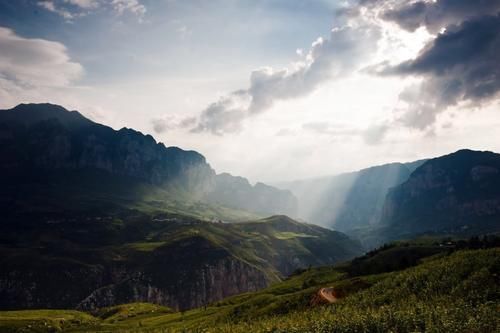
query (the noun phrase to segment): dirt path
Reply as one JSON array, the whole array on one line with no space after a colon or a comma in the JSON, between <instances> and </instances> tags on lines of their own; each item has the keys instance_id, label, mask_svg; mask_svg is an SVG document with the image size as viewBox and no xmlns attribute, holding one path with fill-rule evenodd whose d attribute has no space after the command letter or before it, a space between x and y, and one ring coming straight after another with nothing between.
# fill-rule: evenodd
<instances>
[{"instance_id":1,"label":"dirt path","mask_svg":"<svg viewBox=\"0 0 500 333\"><path fill-rule=\"evenodd\" d=\"M337 301L337 297L335 296L335 292L333 288L329 287L331 288L321 288L318 293L320 297L324 300L329 303L333 303Z\"/></svg>"}]
</instances>

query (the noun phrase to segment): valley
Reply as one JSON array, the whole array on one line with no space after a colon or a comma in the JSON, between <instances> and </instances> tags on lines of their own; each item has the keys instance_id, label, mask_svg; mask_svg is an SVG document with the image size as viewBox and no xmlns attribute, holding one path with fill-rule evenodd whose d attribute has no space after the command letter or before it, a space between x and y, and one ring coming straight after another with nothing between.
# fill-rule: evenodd
<instances>
[{"instance_id":1,"label":"valley","mask_svg":"<svg viewBox=\"0 0 500 333\"><path fill-rule=\"evenodd\" d=\"M440 157L408 163L387 164L327 178L269 185L258 183L254 185L242 177L216 173L199 153L157 143L152 137L130 129L115 130L90 121L77 112L49 104L26 104L0 112L0 181L0 207L3 211L0 230L0 332L251 332L452 331L460 327L466 331L493 332L499 325L495 313L498 302L500 190L500 155L490 152L463 150Z\"/></svg>"},{"instance_id":2,"label":"valley","mask_svg":"<svg viewBox=\"0 0 500 333\"><path fill-rule=\"evenodd\" d=\"M298 271L285 280L257 292L240 294L196 309L178 312L163 307L139 303L128 304L97 310L90 315L82 312L54 310L9 311L0 313L0 332L15 329L40 332L64 331L71 332L207 332L291 332L406 331L422 330L431 331L467 330L482 332L494 332L499 324L496 306L498 300L499 238L492 237L481 240L455 241L432 239L423 239L408 243L400 243L378 249L352 261L334 266L326 266ZM317 301L317 293L326 289L333 290L338 300L332 303Z\"/></svg>"}]
</instances>

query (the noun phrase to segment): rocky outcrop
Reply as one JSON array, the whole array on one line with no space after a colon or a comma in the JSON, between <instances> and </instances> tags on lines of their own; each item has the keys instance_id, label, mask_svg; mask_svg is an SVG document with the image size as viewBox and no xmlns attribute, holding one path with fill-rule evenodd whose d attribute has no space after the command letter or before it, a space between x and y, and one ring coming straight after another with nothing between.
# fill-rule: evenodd
<instances>
[{"instance_id":1,"label":"rocky outcrop","mask_svg":"<svg viewBox=\"0 0 500 333\"><path fill-rule=\"evenodd\" d=\"M161 287L149 276L143 272L137 272L123 280L100 288L94 291L77 305L77 310L92 311L104 307L133 302L146 302L165 305L177 310L184 310L203 306L223 299L230 296L246 292L255 291L266 287L269 283L263 272L233 257L227 257L211 265L206 266L193 272L196 276L196 280L183 283L181 274L174 272L170 274L180 275L179 283Z\"/></svg>"}]
</instances>

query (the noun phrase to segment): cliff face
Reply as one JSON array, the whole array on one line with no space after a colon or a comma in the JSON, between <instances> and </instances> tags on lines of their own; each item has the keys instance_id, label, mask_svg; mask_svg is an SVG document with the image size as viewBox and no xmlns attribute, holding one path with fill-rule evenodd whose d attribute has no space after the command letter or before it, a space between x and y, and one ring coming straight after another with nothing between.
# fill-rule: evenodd
<instances>
[{"instance_id":1,"label":"cliff face","mask_svg":"<svg viewBox=\"0 0 500 333\"><path fill-rule=\"evenodd\" d=\"M462 150L452 154L430 160L416 170L406 182L390 191L388 195L383 209L382 222L392 227L404 229L408 232L441 231L446 230L450 231L482 227L489 229L498 227L498 221L500 217L500 155L494 153Z\"/></svg>"},{"instance_id":2,"label":"cliff face","mask_svg":"<svg viewBox=\"0 0 500 333\"><path fill-rule=\"evenodd\" d=\"M89 310L119 304L133 302L148 302L165 305L177 309L188 309L205 305L239 293L258 290L267 286L270 282L264 272L234 257L228 252L211 244L208 240L198 237L193 237L174 244L153 254L154 258L143 267L136 270L124 267L118 274L114 274L109 284L97 289L76 305L78 309Z\"/></svg>"},{"instance_id":3,"label":"cliff face","mask_svg":"<svg viewBox=\"0 0 500 333\"><path fill-rule=\"evenodd\" d=\"M212 187L215 173L206 162L203 156L193 151L187 151L174 147L166 147L152 138L134 130L124 128L119 131L94 123L77 113L67 111L59 107L41 104L42 105L22 105L10 110L0 111L0 131L1 157L9 163L1 163L2 170L16 168L35 170L72 169L98 169L114 174L133 177L157 185L180 185L190 192L205 191Z\"/></svg>"},{"instance_id":4,"label":"cliff face","mask_svg":"<svg viewBox=\"0 0 500 333\"><path fill-rule=\"evenodd\" d=\"M291 193L263 185L251 186L246 179L227 175L218 177L202 155L194 151L186 151L176 147L166 147L161 143L157 143L152 136L126 128L116 131L111 128L92 122L75 111L70 112L59 106L48 104L22 104L10 110L0 110L0 172L10 178L13 174L22 179L36 175L45 175L48 171L67 170L100 170L110 174L134 178L167 189L173 194L187 194L190 198L212 202L238 209L267 214L278 213L294 214L297 202Z\"/></svg>"},{"instance_id":5,"label":"cliff face","mask_svg":"<svg viewBox=\"0 0 500 333\"><path fill-rule=\"evenodd\" d=\"M157 304L167 305L177 310L183 310L203 306L223 299L230 296L246 292L256 291L268 286L269 282L262 272L244 263L233 257L227 257L193 272L197 275L196 280L183 284L181 279L177 284L166 287L162 287L155 283L150 276L142 272L127 273L123 274L124 279L97 289L77 304L76 308L87 311L92 311L98 308L133 302L147 302Z\"/></svg>"},{"instance_id":6,"label":"cliff face","mask_svg":"<svg viewBox=\"0 0 500 333\"><path fill-rule=\"evenodd\" d=\"M92 310L113 305L132 302L148 302L165 305L177 309L185 309L202 306L235 294L262 289L271 283L265 272L235 257L226 250L213 244L205 238L196 236L183 239L150 253L134 253L135 258L123 258L102 263L94 262L84 263L69 259L48 261L42 256L34 255L29 259L38 262L26 265L21 262L4 262L3 269L8 270L0 274L0 295L2 299L0 303L2 308L76 308L84 310Z\"/></svg>"}]
</instances>

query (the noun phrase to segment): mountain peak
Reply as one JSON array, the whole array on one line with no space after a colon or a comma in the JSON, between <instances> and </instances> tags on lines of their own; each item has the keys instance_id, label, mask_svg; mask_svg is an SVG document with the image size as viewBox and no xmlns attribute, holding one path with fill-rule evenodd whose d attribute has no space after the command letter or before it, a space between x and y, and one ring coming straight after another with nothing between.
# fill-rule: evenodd
<instances>
[{"instance_id":1,"label":"mountain peak","mask_svg":"<svg viewBox=\"0 0 500 333\"><path fill-rule=\"evenodd\" d=\"M48 103L30 103L28 104L20 104L11 109L5 110L0 110L0 122L16 122L26 126L30 126L41 121L44 121L54 119L59 121L63 125L67 127L78 127L94 123L77 111L70 111L59 105Z\"/></svg>"}]
</instances>

